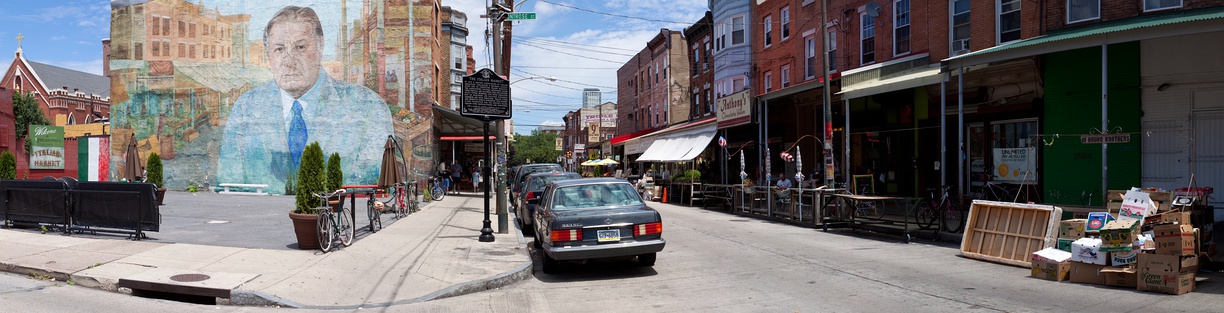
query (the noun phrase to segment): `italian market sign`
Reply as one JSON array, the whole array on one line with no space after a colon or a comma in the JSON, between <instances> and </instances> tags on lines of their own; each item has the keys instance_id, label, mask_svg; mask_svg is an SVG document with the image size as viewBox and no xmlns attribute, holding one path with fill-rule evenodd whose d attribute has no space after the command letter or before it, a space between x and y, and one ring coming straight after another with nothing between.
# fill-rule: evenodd
<instances>
[{"instance_id":1,"label":"italian market sign","mask_svg":"<svg viewBox=\"0 0 1224 313\"><path fill-rule=\"evenodd\" d=\"M31 143L30 166L31 169L64 169L64 128L59 126L37 125L29 125L29 131Z\"/></svg>"},{"instance_id":2,"label":"italian market sign","mask_svg":"<svg viewBox=\"0 0 1224 313\"><path fill-rule=\"evenodd\" d=\"M717 120L718 128L724 128L746 124L751 122L750 107L751 109L751 98L749 95L749 90L744 90L716 100L717 106Z\"/></svg>"},{"instance_id":3,"label":"italian market sign","mask_svg":"<svg viewBox=\"0 0 1224 313\"><path fill-rule=\"evenodd\" d=\"M1091 135L1081 135L1080 138L1082 144L1100 144L1123 143L1130 143L1130 134L1093 134Z\"/></svg>"}]
</instances>

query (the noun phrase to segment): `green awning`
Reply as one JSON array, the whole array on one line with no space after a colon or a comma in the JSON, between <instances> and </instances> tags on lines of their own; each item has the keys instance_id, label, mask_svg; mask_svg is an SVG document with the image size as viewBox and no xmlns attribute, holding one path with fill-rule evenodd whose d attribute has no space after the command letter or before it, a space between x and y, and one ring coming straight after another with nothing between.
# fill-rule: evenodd
<instances>
[{"instance_id":1,"label":"green awning","mask_svg":"<svg viewBox=\"0 0 1224 313\"><path fill-rule=\"evenodd\" d=\"M942 60L943 66L948 69L1009 60L1056 52L1065 51L1108 44L1129 42L1150 39L1219 31L1224 31L1224 6L1204 9L1176 11L1162 14L1146 15L1127 19L1110 21L1079 27L1049 32L1047 34L953 57Z\"/></svg>"}]
</instances>

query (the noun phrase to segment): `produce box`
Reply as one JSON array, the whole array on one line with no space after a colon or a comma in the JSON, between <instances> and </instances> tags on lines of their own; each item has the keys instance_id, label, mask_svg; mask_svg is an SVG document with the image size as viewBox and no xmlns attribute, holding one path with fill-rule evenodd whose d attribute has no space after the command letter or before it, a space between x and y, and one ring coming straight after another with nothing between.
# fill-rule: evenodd
<instances>
[{"instance_id":1,"label":"produce box","mask_svg":"<svg viewBox=\"0 0 1224 313\"><path fill-rule=\"evenodd\" d=\"M1192 226L1188 224L1160 224L1154 226L1156 249L1156 254L1173 255L1194 255L1196 247L1194 230Z\"/></svg>"},{"instance_id":2,"label":"produce box","mask_svg":"<svg viewBox=\"0 0 1224 313\"><path fill-rule=\"evenodd\" d=\"M1107 222L1114 220L1113 216L1106 212L1092 212L1088 214L1087 223L1085 227L1085 233L1097 233L1105 226Z\"/></svg>"},{"instance_id":3,"label":"produce box","mask_svg":"<svg viewBox=\"0 0 1224 313\"><path fill-rule=\"evenodd\" d=\"M1101 240L1094 238L1082 238L1072 242L1071 261L1076 262L1088 263L1100 265L1106 265L1108 260L1108 253L1100 251Z\"/></svg>"},{"instance_id":4,"label":"produce box","mask_svg":"<svg viewBox=\"0 0 1224 313\"><path fill-rule=\"evenodd\" d=\"M1101 285L1105 284L1105 275L1099 272L1106 267L1102 265L1075 262L1071 262L1071 267L1069 271L1070 280L1071 282L1091 284L1097 284Z\"/></svg>"},{"instance_id":5,"label":"produce box","mask_svg":"<svg viewBox=\"0 0 1224 313\"><path fill-rule=\"evenodd\" d=\"M1195 271L1197 267L1197 258L1193 256L1183 256L1152 254L1139 254L1137 270L1138 268L1137 290L1178 295L1193 291L1195 287Z\"/></svg>"},{"instance_id":6,"label":"produce box","mask_svg":"<svg viewBox=\"0 0 1224 313\"><path fill-rule=\"evenodd\" d=\"M1068 278L1070 267L1071 266L1070 262L1053 262L1035 259L1031 260L1031 271L1032 277L1042 279L1054 281L1062 281Z\"/></svg>"},{"instance_id":7,"label":"produce box","mask_svg":"<svg viewBox=\"0 0 1224 313\"><path fill-rule=\"evenodd\" d=\"M1085 237L1085 227L1087 223L1088 219L1070 219L1060 221L1059 236L1058 238L1072 239L1072 240Z\"/></svg>"},{"instance_id":8,"label":"produce box","mask_svg":"<svg viewBox=\"0 0 1224 313\"><path fill-rule=\"evenodd\" d=\"M1101 270L1101 272L1105 277L1105 285L1110 286L1118 286L1123 287L1136 288L1137 284L1137 269L1130 267L1107 267Z\"/></svg>"},{"instance_id":9,"label":"produce box","mask_svg":"<svg viewBox=\"0 0 1224 313\"><path fill-rule=\"evenodd\" d=\"M1127 251L1110 252L1110 265L1115 267L1119 267L1131 264L1137 263L1138 253L1140 253L1136 250Z\"/></svg>"},{"instance_id":10,"label":"produce box","mask_svg":"<svg viewBox=\"0 0 1224 313\"><path fill-rule=\"evenodd\" d=\"M1104 252L1121 251L1129 251L1133 249L1133 244L1139 232L1140 221L1132 219L1121 219L1108 222L1105 227L1100 230L1100 234L1102 239L1102 244L1099 249Z\"/></svg>"},{"instance_id":11,"label":"produce box","mask_svg":"<svg viewBox=\"0 0 1224 313\"><path fill-rule=\"evenodd\" d=\"M1063 251L1070 252L1072 251L1071 245L1076 239L1059 238L1058 240L1057 238L1057 243L1056 248Z\"/></svg>"}]
</instances>

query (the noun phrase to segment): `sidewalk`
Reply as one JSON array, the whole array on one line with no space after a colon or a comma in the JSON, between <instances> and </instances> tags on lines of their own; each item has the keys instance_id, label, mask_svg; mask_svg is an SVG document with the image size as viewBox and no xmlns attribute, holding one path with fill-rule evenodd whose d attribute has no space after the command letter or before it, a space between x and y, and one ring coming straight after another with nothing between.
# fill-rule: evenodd
<instances>
[{"instance_id":1,"label":"sidewalk","mask_svg":"<svg viewBox=\"0 0 1224 313\"><path fill-rule=\"evenodd\" d=\"M351 246L324 254L317 250L282 250L116 239L100 239L77 235L65 236L53 231L43 234L26 230L0 229L0 270L24 275L49 276L61 281L70 280L77 285L111 291L129 292L116 286L120 279L147 281L230 290L229 305L276 305L290 307L331 309L357 309L425 301L505 286L532 277L532 265L525 241L516 228L505 234L495 233L496 242L477 242L483 218L483 199L469 193L462 196L448 196L442 201L425 204L421 211L387 225L390 215L383 215L385 228L376 233L358 237ZM169 277L180 274L206 274L209 278L196 282L174 282ZM292 229L273 229L276 233L292 233ZM490 218L496 230L497 218L495 212ZM366 224L357 220L358 227Z\"/></svg>"}]
</instances>

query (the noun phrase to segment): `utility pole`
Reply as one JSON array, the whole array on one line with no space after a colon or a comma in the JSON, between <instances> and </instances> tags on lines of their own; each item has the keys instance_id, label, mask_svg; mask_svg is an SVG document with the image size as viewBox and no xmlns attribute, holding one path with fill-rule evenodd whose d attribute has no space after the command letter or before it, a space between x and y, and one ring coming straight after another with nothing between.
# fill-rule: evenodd
<instances>
[{"instance_id":1,"label":"utility pole","mask_svg":"<svg viewBox=\"0 0 1224 313\"><path fill-rule=\"evenodd\" d=\"M817 28L823 33L818 37L822 38L822 54L823 72L822 76L823 84L823 98L822 102L823 110L823 148L825 160L821 163L823 167L825 185L832 187L835 186L834 176L832 136L832 120L833 116L831 106L831 93L830 89L831 85L829 71L830 63L828 50L829 42L827 24L827 0L823 0L821 10L822 15L821 20L821 27ZM848 138L849 134L842 134ZM850 176L844 176L848 179Z\"/></svg>"},{"instance_id":2,"label":"utility pole","mask_svg":"<svg viewBox=\"0 0 1224 313\"><path fill-rule=\"evenodd\" d=\"M505 120L498 120L496 124L496 154L495 165L497 177L496 191L497 199L498 233L503 234L508 234L508 204L506 168L507 148ZM498 10L499 14L493 15L494 69L497 74L509 78L509 54L510 28L505 29L506 34L503 34L503 27L507 13L513 12L513 1L495 0L490 12Z\"/></svg>"}]
</instances>

